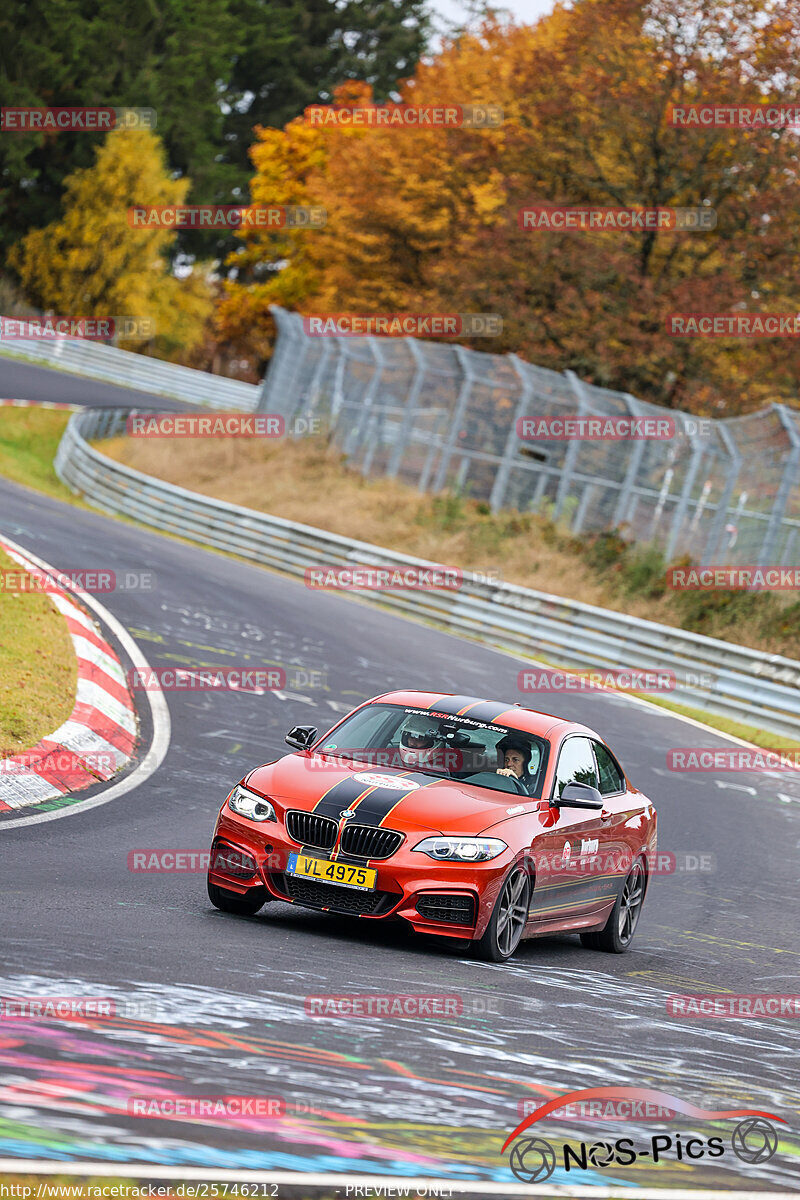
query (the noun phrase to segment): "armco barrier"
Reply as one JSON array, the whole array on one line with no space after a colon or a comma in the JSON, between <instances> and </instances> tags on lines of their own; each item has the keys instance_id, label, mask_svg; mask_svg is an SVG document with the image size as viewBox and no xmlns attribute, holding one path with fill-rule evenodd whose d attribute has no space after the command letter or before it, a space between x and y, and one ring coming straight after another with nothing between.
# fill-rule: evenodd
<instances>
[{"instance_id":1,"label":"armco barrier","mask_svg":"<svg viewBox=\"0 0 800 1200\"><path fill-rule=\"evenodd\" d=\"M774 733L800 738L800 662L509 584L466 583L458 592L363 592L359 594L392 609L434 622L447 630L521 654L520 667L531 657L570 667L672 668L680 679L688 672L711 676L708 687L678 685L669 697L701 710L753 724ZM200 495L128 468L103 456L87 441L124 433L127 411L94 409L75 414L69 421L54 464L61 480L98 507L209 546L227 550L258 563L300 576L311 565L436 566L429 562ZM528 701L535 708L535 694Z\"/></svg>"},{"instance_id":2,"label":"armco barrier","mask_svg":"<svg viewBox=\"0 0 800 1200\"><path fill-rule=\"evenodd\" d=\"M255 409L260 391L258 386L112 347L74 338L61 338L54 340L17 339L12 342L0 340L0 355L23 356L64 371L71 372L138 390L183 400L192 404L219 409L250 412Z\"/></svg>"}]
</instances>

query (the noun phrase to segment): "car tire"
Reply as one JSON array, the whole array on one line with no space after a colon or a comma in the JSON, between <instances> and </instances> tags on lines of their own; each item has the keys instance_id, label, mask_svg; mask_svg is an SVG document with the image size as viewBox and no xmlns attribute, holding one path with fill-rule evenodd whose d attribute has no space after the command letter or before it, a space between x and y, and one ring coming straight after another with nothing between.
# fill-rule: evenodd
<instances>
[{"instance_id":1,"label":"car tire","mask_svg":"<svg viewBox=\"0 0 800 1200\"><path fill-rule=\"evenodd\" d=\"M603 929L580 934L582 945L587 948L612 953L626 953L629 949L640 917L647 885L647 874L644 862L640 857L632 866Z\"/></svg>"},{"instance_id":2,"label":"car tire","mask_svg":"<svg viewBox=\"0 0 800 1200\"><path fill-rule=\"evenodd\" d=\"M244 895L239 894L223 889L212 883L210 878L207 883L208 896L212 904L221 911L238 915L253 915L259 911L266 901L270 898L264 886L251 889Z\"/></svg>"},{"instance_id":3,"label":"car tire","mask_svg":"<svg viewBox=\"0 0 800 1200\"><path fill-rule=\"evenodd\" d=\"M515 865L504 880L485 931L482 937L473 941L473 951L477 957L489 962L503 962L510 958L517 949L527 922L530 897L530 876L523 867Z\"/></svg>"}]
</instances>

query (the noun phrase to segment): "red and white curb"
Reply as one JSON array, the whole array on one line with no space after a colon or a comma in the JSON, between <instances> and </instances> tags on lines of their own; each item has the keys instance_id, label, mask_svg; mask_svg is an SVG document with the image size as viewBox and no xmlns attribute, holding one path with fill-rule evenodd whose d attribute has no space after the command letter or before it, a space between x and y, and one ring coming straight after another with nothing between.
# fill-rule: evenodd
<instances>
[{"instance_id":1,"label":"red and white curb","mask_svg":"<svg viewBox=\"0 0 800 1200\"><path fill-rule=\"evenodd\" d=\"M0 407L33 407L74 412L78 412L83 411L81 406L71 404L64 402L58 402L36 401L21 399L0 399Z\"/></svg>"},{"instance_id":2,"label":"red and white curb","mask_svg":"<svg viewBox=\"0 0 800 1200\"><path fill-rule=\"evenodd\" d=\"M74 708L68 720L30 750L0 761L0 813L28 807L88 788L100 780L108 780L129 761L137 739L137 720L134 705L118 657L92 620L48 576L48 593L54 605L66 620L78 663L78 678ZM40 577L49 575L18 550L0 539L0 547L27 572Z\"/></svg>"}]
</instances>

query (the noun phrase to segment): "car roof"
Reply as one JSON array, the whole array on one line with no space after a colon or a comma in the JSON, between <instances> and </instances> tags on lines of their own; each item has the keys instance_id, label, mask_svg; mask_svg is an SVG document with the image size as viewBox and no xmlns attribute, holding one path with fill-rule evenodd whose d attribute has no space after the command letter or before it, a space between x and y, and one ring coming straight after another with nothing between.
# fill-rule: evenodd
<instances>
[{"instance_id":1,"label":"car roof","mask_svg":"<svg viewBox=\"0 0 800 1200\"><path fill-rule=\"evenodd\" d=\"M602 740L597 733L585 725L546 713L523 707L517 703L456 694L404 690L389 692L372 698L368 703L383 702L427 710L438 715L458 716L511 728L557 742L567 733L580 733Z\"/></svg>"}]
</instances>

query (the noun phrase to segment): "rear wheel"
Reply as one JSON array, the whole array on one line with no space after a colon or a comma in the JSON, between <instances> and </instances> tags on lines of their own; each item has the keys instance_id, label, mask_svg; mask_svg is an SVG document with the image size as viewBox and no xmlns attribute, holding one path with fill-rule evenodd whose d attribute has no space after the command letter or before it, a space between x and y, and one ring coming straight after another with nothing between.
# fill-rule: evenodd
<instances>
[{"instance_id":1,"label":"rear wheel","mask_svg":"<svg viewBox=\"0 0 800 1200\"><path fill-rule=\"evenodd\" d=\"M624 953L629 949L641 912L647 880L643 862L640 858L633 865L626 879L604 928L600 931L581 933L581 941L584 947L612 953Z\"/></svg>"},{"instance_id":2,"label":"rear wheel","mask_svg":"<svg viewBox=\"0 0 800 1200\"><path fill-rule=\"evenodd\" d=\"M505 879L483 936L473 942L475 953L486 961L501 962L511 957L519 945L528 917L530 882L528 873L520 867L514 867Z\"/></svg>"},{"instance_id":3,"label":"rear wheel","mask_svg":"<svg viewBox=\"0 0 800 1200\"><path fill-rule=\"evenodd\" d=\"M221 911L240 915L255 915L270 897L264 887L253 888L243 895L223 889L215 885L209 879L207 883L208 896L212 904Z\"/></svg>"}]
</instances>

